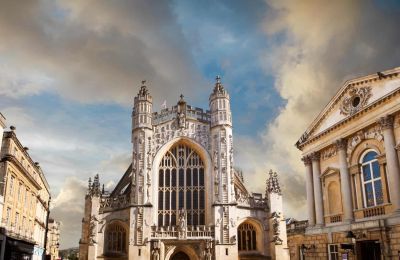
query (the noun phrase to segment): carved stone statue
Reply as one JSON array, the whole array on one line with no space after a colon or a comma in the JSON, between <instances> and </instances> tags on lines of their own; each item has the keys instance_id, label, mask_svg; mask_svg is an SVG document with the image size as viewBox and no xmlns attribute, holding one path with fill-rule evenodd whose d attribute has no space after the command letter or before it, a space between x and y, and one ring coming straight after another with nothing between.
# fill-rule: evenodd
<instances>
[{"instance_id":1,"label":"carved stone statue","mask_svg":"<svg viewBox=\"0 0 400 260\"><path fill-rule=\"evenodd\" d=\"M178 120L179 128L185 128L186 124L186 120L185 115L183 112L180 112L178 115Z\"/></svg>"},{"instance_id":2,"label":"carved stone statue","mask_svg":"<svg viewBox=\"0 0 400 260\"><path fill-rule=\"evenodd\" d=\"M217 169L218 167L218 151L214 151L213 156L214 169Z\"/></svg>"},{"instance_id":3,"label":"carved stone statue","mask_svg":"<svg viewBox=\"0 0 400 260\"><path fill-rule=\"evenodd\" d=\"M178 229L180 239L185 237L186 229L186 214L184 209L180 209L178 215L179 213L178 225Z\"/></svg>"}]
</instances>

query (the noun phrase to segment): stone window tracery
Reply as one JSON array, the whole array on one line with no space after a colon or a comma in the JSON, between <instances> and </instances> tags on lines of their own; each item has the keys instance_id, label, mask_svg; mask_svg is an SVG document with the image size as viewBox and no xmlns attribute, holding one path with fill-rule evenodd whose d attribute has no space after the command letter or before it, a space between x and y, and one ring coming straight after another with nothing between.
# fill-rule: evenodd
<instances>
[{"instance_id":1,"label":"stone window tracery","mask_svg":"<svg viewBox=\"0 0 400 260\"><path fill-rule=\"evenodd\" d=\"M384 200L383 201L383 196L382 183L379 163L375 156L379 155L373 150L369 150L362 156L360 161L361 165L362 180L363 184L364 206L367 207L371 207L383 204Z\"/></svg>"},{"instance_id":2,"label":"stone window tracery","mask_svg":"<svg viewBox=\"0 0 400 260\"><path fill-rule=\"evenodd\" d=\"M256 250L256 244L257 240L256 231L255 227L252 224L248 223L242 223L238 228L238 235L237 233L238 241L238 250L241 251L249 251Z\"/></svg>"},{"instance_id":3,"label":"stone window tracery","mask_svg":"<svg viewBox=\"0 0 400 260\"><path fill-rule=\"evenodd\" d=\"M117 223L112 223L107 227L105 236L106 240L106 252L109 253L116 254L114 253L121 254L125 254L126 252L126 231L124 227L121 224Z\"/></svg>"},{"instance_id":4,"label":"stone window tracery","mask_svg":"<svg viewBox=\"0 0 400 260\"><path fill-rule=\"evenodd\" d=\"M188 146L183 144L179 144L172 147L163 157L159 165L158 194L158 226L176 226L179 210L184 209L186 213L186 223L190 226L205 225L205 205L204 164L199 155L192 149Z\"/></svg>"}]
</instances>

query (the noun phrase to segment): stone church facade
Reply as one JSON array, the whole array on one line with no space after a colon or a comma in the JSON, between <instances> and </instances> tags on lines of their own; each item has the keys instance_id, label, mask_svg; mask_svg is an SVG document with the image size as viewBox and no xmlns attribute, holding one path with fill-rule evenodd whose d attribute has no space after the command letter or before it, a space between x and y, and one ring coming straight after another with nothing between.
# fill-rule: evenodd
<instances>
[{"instance_id":1,"label":"stone church facade","mask_svg":"<svg viewBox=\"0 0 400 260\"><path fill-rule=\"evenodd\" d=\"M308 228L300 232L295 232L297 223L290 224L293 228L288 237L291 259L399 259L400 253L400 173L399 158L400 136L400 67L347 81L305 132L296 145L302 151L305 168L308 221Z\"/></svg>"},{"instance_id":2,"label":"stone church facade","mask_svg":"<svg viewBox=\"0 0 400 260\"><path fill-rule=\"evenodd\" d=\"M251 193L246 189L242 173L234 167L232 120L229 95L218 77L209 99L209 110L205 111L188 105L182 95L176 106L165 108L158 112L153 112L151 96L143 81L139 93L135 98L132 116L132 162L112 192L107 192L101 189L98 175L90 182L86 197L79 256L81 260L92 259L192 259L289 259L286 240L286 227L282 212L282 198L276 173L270 172L267 181L265 195L258 193Z\"/></svg>"}]
</instances>

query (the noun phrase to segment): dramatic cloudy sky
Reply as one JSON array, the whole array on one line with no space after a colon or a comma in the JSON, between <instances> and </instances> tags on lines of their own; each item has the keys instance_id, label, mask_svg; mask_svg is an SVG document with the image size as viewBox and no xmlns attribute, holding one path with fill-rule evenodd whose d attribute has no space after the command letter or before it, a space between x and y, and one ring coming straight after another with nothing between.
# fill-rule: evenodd
<instances>
[{"instance_id":1,"label":"dramatic cloudy sky","mask_svg":"<svg viewBox=\"0 0 400 260\"><path fill-rule=\"evenodd\" d=\"M220 75L231 96L234 125L235 163L244 170L245 180L252 190L263 192L267 169L271 168L279 172L283 185L286 217L305 218L305 199L303 166L294 144L305 129L346 79L400 66L400 8L397 1L322 1L312 0L300 1L280 0L226 1L206 0L202 1L92 0L73 1L61 0L36 0L26 1L0 0L0 111L7 119L7 124L16 126L18 135L23 144L29 147L32 158L40 162L50 184L52 193L52 216L62 222L61 249L78 245L87 179L97 173L101 174L101 181L111 188L128 166L130 150L130 116L133 99L143 78L147 80L157 110L165 99L168 106L175 104L182 92L190 104L206 108L216 73Z\"/></svg>"}]
</instances>

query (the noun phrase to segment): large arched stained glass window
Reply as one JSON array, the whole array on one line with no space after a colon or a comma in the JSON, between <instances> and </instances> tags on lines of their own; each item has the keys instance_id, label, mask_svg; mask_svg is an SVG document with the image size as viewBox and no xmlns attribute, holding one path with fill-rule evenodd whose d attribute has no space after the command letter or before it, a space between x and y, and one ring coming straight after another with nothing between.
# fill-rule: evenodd
<instances>
[{"instance_id":1,"label":"large arched stained glass window","mask_svg":"<svg viewBox=\"0 0 400 260\"><path fill-rule=\"evenodd\" d=\"M178 211L184 209L187 217L186 222L190 226L205 225L205 198L204 175L204 165L202 160L195 150L184 144L177 144L170 149L164 156L161 161L159 166L158 205L158 226L176 226L178 221L179 216Z\"/></svg>"},{"instance_id":2,"label":"large arched stained glass window","mask_svg":"<svg viewBox=\"0 0 400 260\"><path fill-rule=\"evenodd\" d=\"M256 239L257 241L256 234L256 230L254 226L252 224L248 223L242 223L238 228L238 250L241 251L249 251L256 250Z\"/></svg>"},{"instance_id":3,"label":"large arched stained glass window","mask_svg":"<svg viewBox=\"0 0 400 260\"><path fill-rule=\"evenodd\" d=\"M106 241L106 253L117 254L125 254L126 252L126 240L127 240L125 228L120 224L118 223L112 223L107 226L105 235Z\"/></svg>"},{"instance_id":4,"label":"large arched stained glass window","mask_svg":"<svg viewBox=\"0 0 400 260\"><path fill-rule=\"evenodd\" d=\"M377 154L374 150L370 150L362 156L361 161L361 167L363 186L365 207L371 207L383 204L383 198L382 183L380 169L379 164L376 158Z\"/></svg>"}]
</instances>

